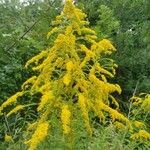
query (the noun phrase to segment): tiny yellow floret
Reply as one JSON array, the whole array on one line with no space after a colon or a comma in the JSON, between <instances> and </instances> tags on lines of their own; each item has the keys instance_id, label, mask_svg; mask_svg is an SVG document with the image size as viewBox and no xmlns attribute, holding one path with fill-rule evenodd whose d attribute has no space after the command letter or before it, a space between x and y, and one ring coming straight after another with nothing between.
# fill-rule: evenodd
<instances>
[{"instance_id":1,"label":"tiny yellow floret","mask_svg":"<svg viewBox=\"0 0 150 150\"><path fill-rule=\"evenodd\" d=\"M5 141L8 142L12 142L13 140L12 136L6 134L5 137Z\"/></svg>"}]
</instances>

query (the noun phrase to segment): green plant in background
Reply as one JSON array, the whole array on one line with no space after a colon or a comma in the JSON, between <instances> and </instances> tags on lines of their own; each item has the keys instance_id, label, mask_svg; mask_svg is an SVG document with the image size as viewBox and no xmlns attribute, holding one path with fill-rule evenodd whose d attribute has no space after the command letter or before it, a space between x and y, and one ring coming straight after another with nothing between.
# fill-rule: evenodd
<instances>
[{"instance_id":1,"label":"green plant in background","mask_svg":"<svg viewBox=\"0 0 150 150\"><path fill-rule=\"evenodd\" d=\"M103 5L100 5L99 9L98 13L99 11L99 19L96 23L96 27L95 27L97 32L101 39L102 38L110 38L112 37L114 33L116 33L119 28L119 24L120 25L118 20L113 16L114 12L107 6Z\"/></svg>"}]
</instances>

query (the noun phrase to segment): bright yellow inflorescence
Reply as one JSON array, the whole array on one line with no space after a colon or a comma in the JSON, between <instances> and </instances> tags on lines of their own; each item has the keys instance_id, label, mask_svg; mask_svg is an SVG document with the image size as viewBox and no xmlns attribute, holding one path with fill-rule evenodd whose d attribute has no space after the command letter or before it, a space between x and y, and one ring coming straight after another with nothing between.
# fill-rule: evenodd
<instances>
[{"instance_id":1,"label":"bright yellow inflorescence","mask_svg":"<svg viewBox=\"0 0 150 150\"><path fill-rule=\"evenodd\" d=\"M63 130L63 133L66 135L70 133L71 131L70 125L71 121L70 122L71 113L68 108L68 105L65 105L62 107L61 118Z\"/></svg>"},{"instance_id":2,"label":"bright yellow inflorescence","mask_svg":"<svg viewBox=\"0 0 150 150\"><path fill-rule=\"evenodd\" d=\"M144 111L146 112L150 111L150 94L147 94L145 97L145 98L141 106Z\"/></svg>"},{"instance_id":3,"label":"bright yellow inflorescence","mask_svg":"<svg viewBox=\"0 0 150 150\"><path fill-rule=\"evenodd\" d=\"M120 129L125 127L126 125L129 129L131 125L129 119L119 112L118 113L119 103L112 95L114 92L121 93L120 85L109 83L107 79L115 77L115 67L117 67L113 60L108 58L104 58L102 54L110 54L116 50L109 40L105 39L98 41L95 31L88 27L89 22L85 20L86 15L72 4L72 0L66 0L62 13L56 17L56 20L52 22L53 28L48 34L47 39L54 35L55 39L51 48L46 49L39 54L30 59L25 66L26 68L31 65L32 69L36 71L36 75L28 79L22 86L23 91L17 93L6 101L0 106L0 113L8 106L17 102L17 98L23 96L23 94L27 92L31 94L31 96L38 92L42 95L37 100L37 111L39 114L39 118L28 127L28 130L35 130L30 140L25 143L29 145L29 150L35 150L37 146L48 134L49 122L53 123L51 118L53 118L61 120L60 126L62 125L64 135L67 135L73 132L71 124L73 120L73 117L79 118L83 117L83 128L85 127L90 136L91 134L92 136L93 130L90 114L94 116L98 116L101 122L105 123L108 114L115 127ZM25 106L19 105L7 114L8 118L13 113L23 108ZM149 103L149 96L142 106L148 109ZM100 61L101 59L106 61L106 65ZM115 105L116 109L111 108L111 104Z\"/></svg>"},{"instance_id":4,"label":"bright yellow inflorescence","mask_svg":"<svg viewBox=\"0 0 150 150\"><path fill-rule=\"evenodd\" d=\"M79 93L78 98L79 96L78 104L79 102L80 109L81 109L85 124L85 126L89 134L92 135L92 130L90 125L90 121L88 113L87 105L87 101L83 94Z\"/></svg>"},{"instance_id":5,"label":"bright yellow inflorescence","mask_svg":"<svg viewBox=\"0 0 150 150\"><path fill-rule=\"evenodd\" d=\"M126 129L126 126L123 124L117 121L115 122L114 123L115 128L119 129L117 130L122 130Z\"/></svg>"},{"instance_id":6,"label":"bright yellow inflorescence","mask_svg":"<svg viewBox=\"0 0 150 150\"><path fill-rule=\"evenodd\" d=\"M18 92L12 96L5 101L0 107L0 114L1 114L4 108L9 106L10 105L11 105L17 102L17 98L22 96L24 93L25 92Z\"/></svg>"},{"instance_id":7,"label":"bright yellow inflorescence","mask_svg":"<svg viewBox=\"0 0 150 150\"><path fill-rule=\"evenodd\" d=\"M136 140L144 139L149 140L150 138L150 133L148 133L148 132L144 130L140 130L139 132L132 135L131 138L131 139Z\"/></svg>"},{"instance_id":8,"label":"bright yellow inflorescence","mask_svg":"<svg viewBox=\"0 0 150 150\"><path fill-rule=\"evenodd\" d=\"M145 96L145 94L141 94L139 97L137 96L132 97L131 100L133 107L137 108L143 111L145 112L143 113L145 113L149 112L150 108L150 94L146 94Z\"/></svg>"},{"instance_id":9,"label":"bright yellow inflorescence","mask_svg":"<svg viewBox=\"0 0 150 150\"><path fill-rule=\"evenodd\" d=\"M48 122L41 122L43 123L40 122L37 126L37 127L33 135L32 134L32 138L28 141L24 142L27 144L29 144L29 150L36 150L37 145L42 141L43 141L44 138L45 140L46 135L47 137L49 125Z\"/></svg>"},{"instance_id":10,"label":"bright yellow inflorescence","mask_svg":"<svg viewBox=\"0 0 150 150\"><path fill-rule=\"evenodd\" d=\"M136 128L145 128L147 126L143 123L145 122L139 121L134 121L133 123Z\"/></svg>"},{"instance_id":11,"label":"bright yellow inflorescence","mask_svg":"<svg viewBox=\"0 0 150 150\"><path fill-rule=\"evenodd\" d=\"M40 102L38 107L37 110L38 111L42 110L48 103L49 105L49 101L51 101L54 97L52 91L50 91L43 93L43 94L41 98L41 102Z\"/></svg>"}]
</instances>

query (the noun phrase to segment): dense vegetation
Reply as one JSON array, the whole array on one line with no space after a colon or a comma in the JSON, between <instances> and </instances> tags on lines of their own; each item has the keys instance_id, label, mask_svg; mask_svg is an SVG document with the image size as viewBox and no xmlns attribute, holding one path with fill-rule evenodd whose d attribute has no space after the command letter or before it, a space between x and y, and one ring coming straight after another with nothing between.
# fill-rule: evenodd
<instances>
[{"instance_id":1,"label":"dense vegetation","mask_svg":"<svg viewBox=\"0 0 150 150\"><path fill-rule=\"evenodd\" d=\"M149 34L148 30L150 23L148 12L149 6L147 0L138 0L134 1L126 0L114 0L110 1L102 0L97 0L89 1L79 0L74 4L86 13L87 17L78 9L72 5L70 0L68 2L63 9L62 1L33 0L21 2L18 0L11 1L5 0L0 3L0 16L1 20L0 37L0 75L1 79L0 84L0 117L1 121L0 138L0 149L34 149L38 146L39 149L116 149L149 149L150 145L150 112L150 95L145 93L150 93L150 69L149 64L150 60L149 43ZM121 88L123 92L119 96L115 91L121 92ZM25 65L30 67L26 70ZM13 104L10 108L9 104ZM115 67L118 63L118 68ZM32 139L27 141L30 137ZM59 14L63 11L63 14Z\"/></svg>"}]
</instances>

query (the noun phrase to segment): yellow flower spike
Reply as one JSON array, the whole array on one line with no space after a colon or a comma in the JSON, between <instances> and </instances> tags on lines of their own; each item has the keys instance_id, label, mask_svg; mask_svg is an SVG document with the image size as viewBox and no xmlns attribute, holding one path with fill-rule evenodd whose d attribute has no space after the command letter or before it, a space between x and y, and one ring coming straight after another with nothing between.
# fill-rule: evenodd
<instances>
[{"instance_id":1,"label":"yellow flower spike","mask_svg":"<svg viewBox=\"0 0 150 150\"><path fill-rule=\"evenodd\" d=\"M30 131L35 130L38 124L38 122L34 122L34 123L28 125L27 131Z\"/></svg>"},{"instance_id":2,"label":"yellow flower spike","mask_svg":"<svg viewBox=\"0 0 150 150\"><path fill-rule=\"evenodd\" d=\"M43 50L42 52L37 55L33 57L29 60L27 62L25 66L26 69L30 64L31 64L36 62L37 64L39 60L47 56L48 52L48 50Z\"/></svg>"},{"instance_id":3,"label":"yellow flower spike","mask_svg":"<svg viewBox=\"0 0 150 150\"><path fill-rule=\"evenodd\" d=\"M53 28L49 33L48 31L47 38L48 40L50 36L55 33L58 32L59 29L57 27Z\"/></svg>"},{"instance_id":4,"label":"yellow flower spike","mask_svg":"<svg viewBox=\"0 0 150 150\"><path fill-rule=\"evenodd\" d=\"M96 69L101 73L105 74L111 77L112 79L114 76L114 75L105 69L103 68L97 63L96 65Z\"/></svg>"},{"instance_id":5,"label":"yellow flower spike","mask_svg":"<svg viewBox=\"0 0 150 150\"><path fill-rule=\"evenodd\" d=\"M88 135L92 135L92 129L90 125L90 122L87 108L86 104L86 100L83 94L80 93L78 96L79 97L78 101L80 108L81 109L85 124L85 126L87 130L87 132L90 134Z\"/></svg>"},{"instance_id":6,"label":"yellow flower spike","mask_svg":"<svg viewBox=\"0 0 150 150\"><path fill-rule=\"evenodd\" d=\"M29 85L27 84L32 84L32 86L37 78L38 77L34 76L30 78L23 83L22 88L23 89L24 89Z\"/></svg>"},{"instance_id":7,"label":"yellow flower spike","mask_svg":"<svg viewBox=\"0 0 150 150\"><path fill-rule=\"evenodd\" d=\"M116 71L113 67L112 70L113 75L117 74L116 73Z\"/></svg>"},{"instance_id":8,"label":"yellow flower spike","mask_svg":"<svg viewBox=\"0 0 150 150\"><path fill-rule=\"evenodd\" d=\"M100 109L109 113L110 117L111 117L113 122L117 120L121 121L121 122L126 124L126 126L127 124L129 129L131 126L131 124L127 117L126 117L122 114L117 111L118 110L113 109L105 104L101 101L102 102L97 102L99 106Z\"/></svg>"},{"instance_id":9,"label":"yellow flower spike","mask_svg":"<svg viewBox=\"0 0 150 150\"><path fill-rule=\"evenodd\" d=\"M118 68L118 65L114 63L113 66L116 68Z\"/></svg>"},{"instance_id":10,"label":"yellow flower spike","mask_svg":"<svg viewBox=\"0 0 150 150\"><path fill-rule=\"evenodd\" d=\"M51 84L52 83L48 82L42 86L41 87L39 90L41 93L46 93L44 92L50 91L51 85Z\"/></svg>"},{"instance_id":11,"label":"yellow flower spike","mask_svg":"<svg viewBox=\"0 0 150 150\"><path fill-rule=\"evenodd\" d=\"M66 135L70 133L71 131L70 124L71 120L70 122L71 113L68 108L68 105L64 105L62 108L61 116L61 120L63 129L63 133Z\"/></svg>"},{"instance_id":12,"label":"yellow flower spike","mask_svg":"<svg viewBox=\"0 0 150 150\"><path fill-rule=\"evenodd\" d=\"M105 121L105 117L103 112L101 111L99 111L98 116L100 120L100 121L104 123Z\"/></svg>"},{"instance_id":13,"label":"yellow flower spike","mask_svg":"<svg viewBox=\"0 0 150 150\"><path fill-rule=\"evenodd\" d=\"M98 48L98 44L92 44L91 47L91 51L95 52L97 49Z\"/></svg>"},{"instance_id":14,"label":"yellow flower spike","mask_svg":"<svg viewBox=\"0 0 150 150\"><path fill-rule=\"evenodd\" d=\"M12 142L13 140L12 136L6 134L5 137L5 142Z\"/></svg>"},{"instance_id":15,"label":"yellow flower spike","mask_svg":"<svg viewBox=\"0 0 150 150\"><path fill-rule=\"evenodd\" d=\"M13 114L21 110L26 106L23 105L19 105L17 106L9 112L6 116L8 117Z\"/></svg>"},{"instance_id":16,"label":"yellow flower spike","mask_svg":"<svg viewBox=\"0 0 150 150\"><path fill-rule=\"evenodd\" d=\"M110 50L115 51L116 50L114 46L113 46L109 40L105 39L104 39L100 41L99 44L101 46L106 50Z\"/></svg>"},{"instance_id":17,"label":"yellow flower spike","mask_svg":"<svg viewBox=\"0 0 150 150\"><path fill-rule=\"evenodd\" d=\"M71 19L73 18L71 17L75 14L71 14L71 12L74 12L75 8L76 7L72 4L72 0L66 0L65 3L64 8L62 14L65 15Z\"/></svg>"},{"instance_id":18,"label":"yellow flower spike","mask_svg":"<svg viewBox=\"0 0 150 150\"><path fill-rule=\"evenodd\" d=\"M102 103L97 100L93 106L92 106L95 113L99 118L101 123L102 121L104 124L105 120L105 117L103 111L102 113L103 104L104 103ZM102 105L101 106L101 104L102 104Z\"/></svg>"},{"instance_id":19,"label":"yellow flower spike","mask_svg":"<svg viewBox=\"0 0 150 150\"><path fill-rule=\"evenodd\" d=\"M82 28L81 32L84 33L92 34L96 35L96 32L93 30L89 28L83 27L85 28Z\"/></svg>"},{"instance_id":20,"label":"yellow flower spike","mask_svg":"<svg viewBox=\"0 0 150 150\"><path fill-rule=\"evenodd\" d=\"M92 38L90 39L96 40L98 37L94 35L86 35L87 38Z\"/></svg>"},{"instance_id":21,"label":"yellow flower spike","mask_svg":"<svg viewBox=\"0 0 150 150\"><path fill-rule=\"evenodd\" d=\"M117 110L119 107L119 105L116 99L111 95L109 97L111 98L112 102L112 104L115 104Z\"/></svg>"},{"instance_id":22,"label":"yellow flower spike","mask_svg":"<svg viewBox=\"0 0 150 150\"><path fill-rule=\"evenodd\" d=\"M37 145L42 141L44 140L48 133L48 130L49 126L48 122L44 121L46 122L43 122L39 123L33 135L32 134L32 138L28 141L27 141L24 143L29 145L29 149L27 150L36 150Z\"/></svg>"},{"instance_id":23,"label":"yellow flower spike","mask_svg":"<svg viewBox=\"0 0 150 150\"><path fill-rule=\"evenodd\" d=\"M140 130L138 133L134 133L131 137L131 139L136 140L142 140L140 139L150 140L150 133L148 133L148 132L144 130Z\"/></svg>"},{"instance_id":24,"label":"yellow flower spike","mask_svg":"<svg viewBox=\"0 0 150 150\"><path fill-rule=\"evenodd\" d=\"M66 35L70 35L72 33L73 29L72 30L72 25L71 25L67 27L65 33Z\"/></svg>"},{"instance_id":25,"label":"yellow flower spike","mask_svg":"<svg viewBox=\"0 0 150 150\"><path fill-rule=\"evenodd\" d=\"M133 123L135 127L140 128L145 128L147 126L143 123L145 122L138 121L134 121Z\"/></svg>"},{"instance_id":26,"label":"yellow flower spike","mask_svg":"<svg viewBox=\"0 0 150 150\"><path fill-rule=\"evenodd\" d=\"M95 57L95 53L94 53L88 49L85 45L81 44L80 47L86 54L87 59L88 58L92 58L93 57L94 58Z\"/></svg>"},{"instance_id":27,"label":"yellow flower spike","mask_svg":"<svg viewBox=\"0 0 150 150\"><path fill-rule=\"evenodd\" d=\"M0 107L0 114L4 108L8 106L14 104L12 103L16 103L18 97L20 97L25 93L23 92L18 92L12 96L3 103Z\"/></svg>"},{"instance_id":28,"label":"yellow flower spike","mask_svg":"<svg viewBox=\"0 0 150 150\"><path fill-rule=\"evenodd\" d=\"M107 80L105 76L103 75L101 75L102 80L106 83L107 83Z\"/></svg>"},{"instance_id":29,"label":"yellow flower spike","mask_svg":"<svg viewBox=\"0 0 150 150\"><path fill-rule=\"evenodd\" d=\"M148 112L150 109L150 94L147 94L145 97L145 98L142 104L141 103L141 108L145 111L143 112Z\"/></svg>"},{"instance_id":30,"label":"yellow flower spike","mask_svg":"<svg viewBox=\"0 0 150 150\"><path fill-rule=\"evenodd\" d=\"M125 125L120 122L116 121L114 123L115 128L117 128L119 130L124 130L126 128Z\"/></svg>"}]
</instances>

